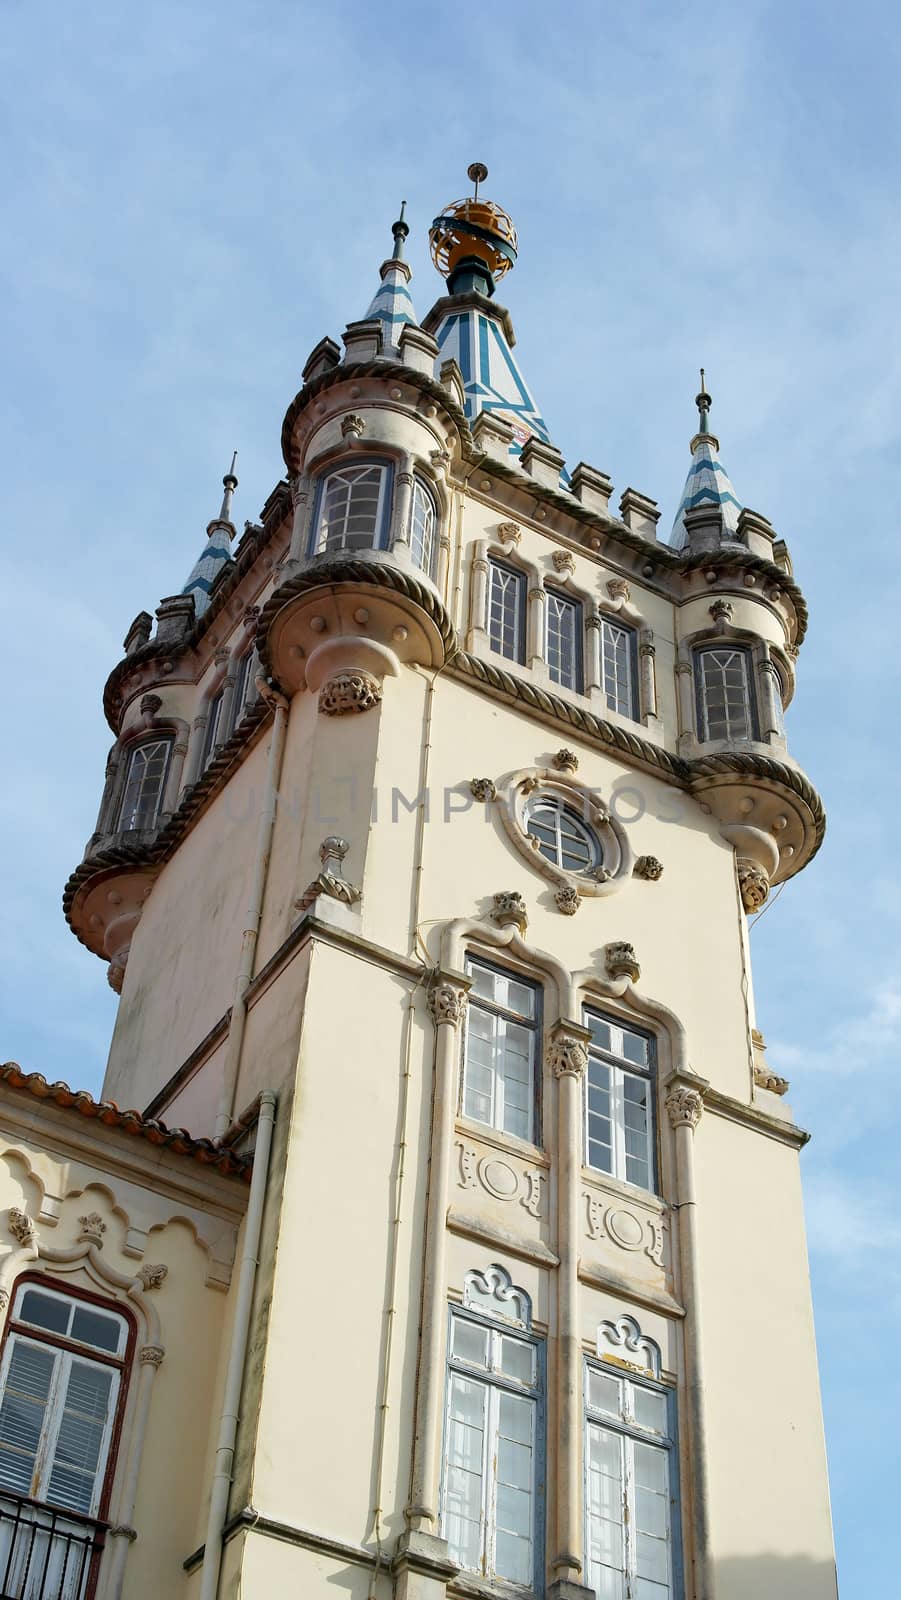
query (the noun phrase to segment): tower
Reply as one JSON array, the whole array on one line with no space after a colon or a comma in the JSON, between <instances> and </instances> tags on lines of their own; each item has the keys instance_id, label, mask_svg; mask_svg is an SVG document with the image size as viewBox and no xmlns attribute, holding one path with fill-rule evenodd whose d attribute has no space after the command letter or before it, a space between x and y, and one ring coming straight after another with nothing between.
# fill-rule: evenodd
<instances>
[{"instance_id":1,"label":"tower","mask_svg":"<svg viewBox=\"0 0 901 1600\"><path fill-rule=\"evenodd\" d=\"M657 538L657 503L628 487L614 512L606 472L565 462L520 371L511 319L495 292L516 259L517 233L475 165L473 195L442 210L429 238L446 290L420 324L413 305L403 210L368 313L313 348L281 431L286 474L239 539L231 519L236 466L185 588L133 622L103 698L114 739L96 828L63 896L67 919L121 995L101 1102L7 1066L0 1082L10 1252L0 1273L7 1318L0 1412L0 1556L12 1596L32 1600L28 1572L39 1558L65 1598L349 1593L367 1600L550 1594L561 1600L831 1600L836 1588L799 1180L800 1130L755 1024L747 918L813 857L824 832L822 802L787 750L784 720L808 617L786 547L763 517L741 505L720 461L703 374L687 481L669 542Z\"/></svg>"}]
</instances>

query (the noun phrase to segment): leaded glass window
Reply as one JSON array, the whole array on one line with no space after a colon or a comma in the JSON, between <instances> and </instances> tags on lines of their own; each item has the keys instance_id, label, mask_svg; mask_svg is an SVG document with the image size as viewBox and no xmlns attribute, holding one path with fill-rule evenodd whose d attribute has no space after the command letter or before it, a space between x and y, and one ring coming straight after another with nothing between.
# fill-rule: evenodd
<instances>
[{"instance_id":1,"label":"leaded glass window","mask_svg":"<svg viewBox=\"0 0 901 1600\"><path fill-rule=\"evenodd\" d=\"M538 992L533 984L469 957L465 966L471 980L464 1051L462 1108L464 1116L527 1140L535 1139L535 1070L539 1015Z\"/></svg>"},{"instance_id":2,"label":"leaded glass window","mask_svg":"<svg viewBox=\"0 0 901 1600\"><path fill-rule=\"evenodd\" d=\"M119 830L151 829L155 826L160 810L173 740L171 735L142 741L131 748L117 825Z\"/></svg>"},{"instance_id":3,"label":"leaded glass window","mask_svg":"<svg viewBox=\"0 0 901 1600\"><path fill-rule=\"evenodd\" d=\"M378 547L381 540L389 473L386 466L373 463L359 463L334 470L325 477L320 486L313 544L313 553Z\"/></svg>"},{"instance_id":4,"label":"leaded glass window","mask_svg":"<svg viewBox=\"0 0 901 1600\"><path fill-rule=\"evenodd\" d=\"M582 608L579 603L549 588L546 592L546 655L549 673L553 682L578 692L582 692Z\"/></svg>"},{"instance_id":5,"label":"leaded glass window","mask_svg":"<svg viewBox=\"0 0 901 1600\"><path fill-rule=\"evenodd\" d=\"M756 738L754 706L751 678L751 660L749 650L739 647L710 647L698 651L696 659L700 733L702 741L716 740L747 741Z\"/></svg>"},{"instance_id":6,"label":"leaded glass window","mask_svg":"<svg viewBox=\"0 0 901 1600\"><path fill-rule=\"evenodd\" d=\"M525 662L526 577L524 573L493 560L489 564L488 620L489 641L492 649L508 659L521 663Z\"/></svg>"},{"instance_id":7,"label":"leaded glass window","mask_svg":"<svg viewBox=\"0 0 901 1600\"><path fill-rule=\"evenodd\" d=\"M217 746L221 741L222 733L224 690L220 689L208 703L207 716L201 770L205 770L215 754Z\"/></svg>"},{"instance_id":8,"label":"leaded glass window","mask_svg":"<svg viewBox=\"0 0 901 1600\"><path fill-rule=\"evenodd\" d=\"M638 718L637 676L636 666L638 660L635 630L603 618L601 637L603 686L607 707L634 721Z\"/></svg>"},{"instance_id":9,"label":"leaded glass window","mask_svg":"<svg viewBox=\"0 0 901 1600\"><path fill-rule=\"evenodd\" d=\"M255 651L251 648L240 658L235 679L232 702L231 724L233 729L240 724L254 694L255 687L253 670Z\"/></svg>"},{"instance_id":10,"label":"leaded glass window","mask_svg":"<svg viewBox=\"0 0 901 1600\"><path fill-rule=\"evenodd\" d=\"M414 478L410 517L411 526L410 543L412 559L417 566L430 575L433 569L436 516L434 500L431 493L419 478Z\"/></svg>"},{"instance_id":11,"label":"leaded glass window","mask_svg":"<svg viewBox=\"0 0 901 1600\"><path fill-rule=\"evenodd\" d=\"M655 1188L654 1059L650 1037L614 1019L586 1011L584 1021L590 1032L588 1071L585 1076L585 1161L588 1166L647 1190Z\"/></svg>"},{"instance_id":12,"label":"leaded glass window","mask_svg":"<svg viewBox=\"0 0 901 1600\"><path fill-rule=\"evenodd\" d=\"M562 870L574 873L587 873L601 865L602 855L600 842L591 828L557 794L538 795L528 803L525 814L525 830L536 842L538 850L544 857Z\"/></svg>"},{"instance_id":13,"label":"leaded glass window","mask_svg":"<svg viewBox=\"0 0 901 1600\"><path fill-rule=\"evenodd\" d=\"M674 1595L675 1459L671 1396L660 1386L588 1365L586 1369L587 1463L586 1530L588 1581L599 1600L671 1600Z\"/></svg>"},{"instance_id":14,"label":"leaded glass window","mask_svg":"<svg viewBox=\"0 0 901 1600\"><path fill-rule=\"evenodd\" d=\"M453 1310L450 1329L445 1464L442 1504L442 1531L452 1557L467 1570L490 1580L502 1579L522 1587L536 1586L541 1441L539 1434L541 1382L539 1348L534 1340Z\"/></svg>"}]
</instances>

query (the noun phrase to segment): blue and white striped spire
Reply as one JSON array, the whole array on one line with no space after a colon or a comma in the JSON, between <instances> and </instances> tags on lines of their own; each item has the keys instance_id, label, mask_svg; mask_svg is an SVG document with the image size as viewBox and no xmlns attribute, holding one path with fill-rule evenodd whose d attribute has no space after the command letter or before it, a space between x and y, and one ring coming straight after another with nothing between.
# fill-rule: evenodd
<instances>
[{"instance_id":1,"label":"blue and white striped spire","mask_svg":"<svg viewBox=\"0 0 901 1600\"><path fill-rule=\"evenodd\" d=\"M670 545L677 549L685 548L689 539L685 518L686 512L700 506L707 505L718 507L721 513L724 539L736 536L739 514L742 508L728 474L718 458L719 440L709 431L709 412L713 401L706 391L704 369L701 369L701 392L695 397L700 416L699 429L691 441L692 462L669 540Z\"/></svg>"},{"instance_id":2,"label":"blue and white striped spire","mask_svg":"<svg viewBox=\"0 0 901 1600\"><path fill-rule=\"evenodd\" d=\"M236 531L231 520L232 497L238 483L234 470L237 452L234 452L230 469L223 479L224 494L219 515L207 525L207 544L194 566L182 592L186 594L193 594L195 603L195 617L200 617L209 606L212 590L224 567L232 561L230 543Z\"/></svg>"},{"instance_id":3,"label":"blue and white striped spire","mask_svg":"<svg viewBox=\"0 0 901 1600\"><path fill-rule=\"evenodd\" d=\"M380 270L381 283L367 311L365 320L380 320L383 328L383 352L398 352L401 329L405 323L417 324L417 318L408 285L413 272L403 256L403 246L410 230L404 218L406 201L402 201L400 216L392 227L394 241L392 256L382 263Z\"/></svg>"}]
</instances>

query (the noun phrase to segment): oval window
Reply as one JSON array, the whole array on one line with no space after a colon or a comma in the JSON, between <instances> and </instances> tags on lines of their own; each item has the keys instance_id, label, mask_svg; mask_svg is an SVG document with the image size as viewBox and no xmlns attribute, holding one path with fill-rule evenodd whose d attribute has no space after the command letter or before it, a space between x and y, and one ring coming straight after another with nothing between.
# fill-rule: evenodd
<instances>
[{"instance_id":1,"label":"oval window","mask_svg":"<svg viewBox=\"0 0 901 1600\"><path fill-rule=\"evenodd\" d=\"M525 813L525 826L527 834L536 842L537 849L551 863L565 871L577 874L590 872L602 865L602 852L600 842L593 830L556 795L544 795L530 802Z\"/></svg>"}]
</instances>

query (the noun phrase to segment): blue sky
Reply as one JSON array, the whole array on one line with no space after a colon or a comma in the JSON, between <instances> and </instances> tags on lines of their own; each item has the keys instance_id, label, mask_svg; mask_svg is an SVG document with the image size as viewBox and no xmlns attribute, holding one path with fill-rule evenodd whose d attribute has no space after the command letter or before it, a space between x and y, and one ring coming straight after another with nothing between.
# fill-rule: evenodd
<instances>
[{"instance_id":1,"label":"blue sky","mask_svg":"<svg viewBox=\"0 0 901 1600\"><path fill-rule=\"evenodd\" d=\"M741 500L766 514L789 543L813 616L789 723L792 750L826 797L830 829L818 860L768 907L751 935L758 1011L773 1066L791 1078L794 1113L816 1136L803 1159L843 1600L888 1592L885 1528L897 1518L891 1458L900 1391L893 1351L900 1333L897 1061L901 1027L899 854L893 836L897 759L901 361L898 341L901 30L885 0L720 6L498 3L487 9L416 4L154 3L133 7L6 0L0 42L6 246L0 264L6 331L0 422L4 461L5 743L3 898L4 1056L82 1086L98 1088L115 1009L102 966L67 933L58 902L93 825L109 740L99 696L132 616L182 585L216 508L232 447L239 448L237 521L254 517L281 472L279 424L310 348L367 308L400 199L407 198L415 302L422 315L441 288L427 260L425 228L441 205L466 190L465 166L479 158L492 170L487 190L509 208L520 228L520 264L504 287L524 372L568 462L584 459L659 501L668 527L687 469L698 365L706 366L723 458Z\"/></svg>"}]
</instances>

